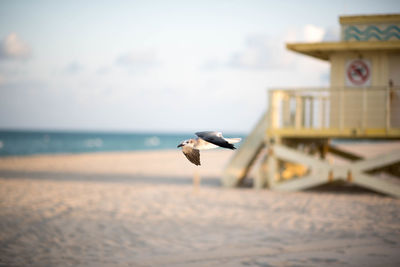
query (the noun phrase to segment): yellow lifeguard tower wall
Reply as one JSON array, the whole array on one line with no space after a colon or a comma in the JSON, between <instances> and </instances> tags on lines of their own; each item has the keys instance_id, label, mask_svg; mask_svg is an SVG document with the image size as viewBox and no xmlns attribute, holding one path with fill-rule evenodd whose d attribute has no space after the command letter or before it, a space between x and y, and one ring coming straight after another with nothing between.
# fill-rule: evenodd
<instances>
[{"instance_id":1,"label":"yellow lifeguard tower wall","mask_svg":"<svg viewBox=\"0 0 400 267\"><path fill-rule=\"evenodd\" d=\"M333 52L329 57L331 64L331 89L341 88L345 87L348 91L345 95L345 100L339 92L331 94L331 127L345 127L360 128L364 127L380 129L385 128L387 123L385 119L387 108L387 93L383 88L390 87L400 86L400 52L397 50L385 49L385 45L400 41L400 15L375 15L373 16L349 16L340 18L341 28L341 43L337 43L341 46L347 42L357 42L366 46L370 43L374 50L351 50L351 45L348 50L343 49ZM400 127L400 104L399 97L393 92L389 100L390 120L389 125L392 127ZM346 114L340 126L340 112ZM343 105L343 111L339 110L340 105ZM359 70L351 68L357 68L358 65L362 68ZM355 74L355 78L351 79L351 74ZM365 100L365 104L360 98ZM359 106L362 104L366 106Z\"/></svg>"},{"instance_id":2,"label":"yellow lifeguard tower wall","mask_svg":"<svg viewBox=\"0 0 400 267\"><path fill-rule=\"evenodd\" d=\"M330 55L331 69L331 86L346 86L346 61L354 59L364 59L370 61L372 70L370 83L364 86L387 86L391 79L393 84L399 86L400 84L400 51L385 50L382 43L382 47L373 51L351 51L351 46L348 51L338 51ZM400 41L400 15L376 15L372 16L348 16L340 17L341 31L341 42L382 42L387 43ZM373 43L375 47L380 44Z\"/></svg>"}]
</instances>

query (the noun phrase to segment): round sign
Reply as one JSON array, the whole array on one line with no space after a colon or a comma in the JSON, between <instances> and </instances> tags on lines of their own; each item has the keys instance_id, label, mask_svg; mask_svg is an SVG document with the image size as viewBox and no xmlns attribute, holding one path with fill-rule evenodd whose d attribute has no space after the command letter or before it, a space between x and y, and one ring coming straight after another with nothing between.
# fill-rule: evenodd
<instances>
[{"instance_id":1,"label":"round sign","mask_svg":"<svg viewBox=\"0 0 400 267\"><path fill-rule=\"evenodd\" d=\"M354 85L366 85L367 81L369 80L370 74L370 69L367 63L362 60L354 60L348 65L347 70L346 72L348 81Z\"/></svg>"}]
</instances>

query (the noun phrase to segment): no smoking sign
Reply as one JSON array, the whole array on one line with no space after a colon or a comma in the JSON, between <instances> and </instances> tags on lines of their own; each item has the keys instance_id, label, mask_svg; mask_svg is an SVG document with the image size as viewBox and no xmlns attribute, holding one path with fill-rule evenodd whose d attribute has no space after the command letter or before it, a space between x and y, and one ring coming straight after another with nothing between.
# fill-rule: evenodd
<instances>
[{"instance_id":1,"label":"no smoking sign","mask_svg":"<svg viewBox=\"0 0 400 267\"><path fill-rule=\"evenodd\" d=\"M346 85L349 86L369 86L371 82L371 64L369 60L361 59L356 59L354 60L349 60L346 64L346 71L345 75L346 79Z\"/></svg>"}]
</instances>

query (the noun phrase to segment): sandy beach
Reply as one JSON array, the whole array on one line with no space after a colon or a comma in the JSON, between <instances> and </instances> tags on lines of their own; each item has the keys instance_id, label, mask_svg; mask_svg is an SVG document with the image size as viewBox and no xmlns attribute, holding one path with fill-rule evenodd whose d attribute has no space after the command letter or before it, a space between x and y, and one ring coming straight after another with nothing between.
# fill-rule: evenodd
<instances>
[{"instance_id":1,"label":"sandy beach","mask_svg":"<svg viewBox=\"0 0 400 267\"><path fill-rule=\"evenodd\" d=\"M69 155L46 155L0 158L0 266L400 266L400 200L361 190L316 190L292 193L282 193L245 188L233 189L222 188L219 180L222 169L232 155L232 151L220 150L202 152L202 167L196 167L188 162L179 150L120 153L104 153ZM379 153L393 147L381 145L379 151L364 144L364 150L370 154ZM200 187L193 186L193 176L201 177Z\"/></svg>"}]
</instances>

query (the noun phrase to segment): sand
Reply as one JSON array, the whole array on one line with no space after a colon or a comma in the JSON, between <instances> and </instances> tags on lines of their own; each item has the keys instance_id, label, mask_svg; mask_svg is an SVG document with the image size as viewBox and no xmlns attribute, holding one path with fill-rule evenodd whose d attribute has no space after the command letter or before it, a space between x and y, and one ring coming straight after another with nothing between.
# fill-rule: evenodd
<instances>
[{"instance_id":1,"label":"sand","mask_svg":"<svg viewBox=\"0 0 400 267\"><path fill-rule=\"evenodd\" d=\"M283 193L243 188L237 189L221 188L219 179L222 168L232 155L231 151L219 150L202 153L202 166L198 168L188 162L179 150L167 151L14 157L0 158L0 265L9 266L400 266L400 200L364 191L345 190L338 192L331 190ZM193 187L193 175L201 176L201 186Z\"/></svg>"}]
</instances>

